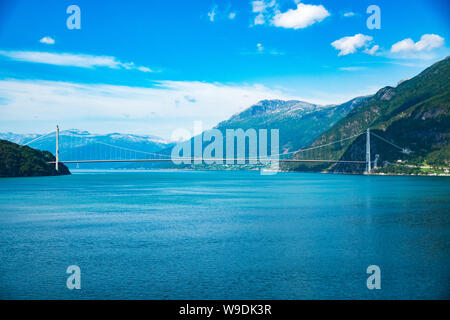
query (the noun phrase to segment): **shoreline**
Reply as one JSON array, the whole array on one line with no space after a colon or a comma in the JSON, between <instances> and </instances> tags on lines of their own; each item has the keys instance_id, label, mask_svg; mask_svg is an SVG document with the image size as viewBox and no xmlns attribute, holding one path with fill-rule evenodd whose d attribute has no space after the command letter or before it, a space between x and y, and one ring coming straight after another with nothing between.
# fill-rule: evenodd
<instances>
[{"instance_id":1,"label":"shoreline","mask_svg":"<svg viewBox=\"0 0 450 320\"><path fill-rule=\"evenodd\" d=\"M424 176L445 177L450 177L450 174L412 174L394 173L371 173L366 175L370 175L387 176Z\"/></svg>"},{"instance_id":2,"label":"shoreline","mask_svg":"<svg viewBox=\"0 0 450 320\"><path fill-rule=\"evenodd\" d=\"M203 172L207 172L220 171L224 172L227 171L231 172L236 171L245 171L249 172L260 171L258 170L206 170L202 169L200 170L183 168L185 169L72 169L71 173L94 172L181 172L185 171L192 172L198 171ZM318 172L298 171L280 170L277 172L284 173L298 173L321 174L346 175L372 176L412 176L445 177L450 177L450 174L415 174L393 173L371 173L331 172Z\"/></svg>"},{"instance_id":3,"label":"shoreline","mask_svg":"<svg viewBox=\"0 0 450 320\"><path fill-rule=\"evenodd\" d=\"M92 173L123 172L137 172L135 173L144 172L193 172L197 171L201 172L228 171L230 172L243 171L251 172L260 171L255 169L251 170L211 170L199 169L201 170L187 168L181 169L116 169L71 169L69 176L73 174L88 173ZM394 176L439 177L450 177L450 174L417 174L395 173L362 173L340 172L329 172L323 171L319 172L303 171L279 170L278 173L296 173L319 174L344 175L355 176ZM0 181L3 178L27 178L46 177L50 177L67 176L65 175L44 175L40 176L4 176L0 177Z\"/></svg>"}]
</instances>

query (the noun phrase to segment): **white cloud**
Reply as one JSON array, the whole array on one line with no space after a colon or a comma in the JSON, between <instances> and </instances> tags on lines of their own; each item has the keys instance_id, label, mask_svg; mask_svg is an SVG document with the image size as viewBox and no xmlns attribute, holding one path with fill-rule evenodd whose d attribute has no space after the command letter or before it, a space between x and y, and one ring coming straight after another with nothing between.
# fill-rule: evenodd
<instances>
[{"instance_id":1,"label":"white cloud","mask_svg":"<svg viewBox=\"0 0 450 320\"><path fill-rule=\"evenodd\" d=\"M374 39L370 36L365 35L361 34L355 34L357 35L344 37L335 41L331 44L334 48L340 51L338 55L342 56L355 53L359 48L366 46Z\"/></svg>"},{"instance_id":2,"label":"white cloud","mask_svg":"<svg viewBox=\"0 0 450 320\"><path fill-rule=\"evenodd\" d=\"M379 46L378 45L374 45L371 49L367 48L364 51L364 53L371 55L375 55L379 49Z\"/></svg>"},{"instance_id":3,"label":"white cloud","mask_svg":"<svg viewBox=\"0 0 450 320\"><path fill-rule=\"evenodd\" d=\"M261 13L257 15L254 20L254 25L260 25L265 24L266 21L264 15Z\"/></svg>"},{"instance_id":4,"label":"white cloud","mask_svg":"<svg viewBox=\"0 0 450 320\"><path fill-rule=\"evenodd\" d=\"M226 7L219 10L219 6L218 5L214 5L210 12L208 12L208 16L210 21L213 22L222 19L234 20L236 16L236 12L232 11L230 11L231 9L231 5L226 6Z\"/></svg>"},{"instance_id":5,"label":"white cloud","mask_svg":"<svg viewBox=\"0 0 450 320\"><path fill-rule=\"evenodd\" d=\"M40 43L42 43L52 45L55 43L55 40L49 36L46 36L40 39Z\"/></svg>"},{"instance_id":6,"label":"white cloud","mask_svg":"<svg viewBox=\"0 0 450 320\"><path fill-rule=\"evenodd\" d=\"M406 53L415 52L430 51L436 48L441 47L444 43L444 38L438 35L434 34L424 34L418 42L414 42L412 39L408 38L398 42L391 46L391 53Z\"/></svg>"},{"instance_id":7,"label":"white cloud","mask_svg":"<svg viewBox=\"0 0 450 320\"><path fill-rule=\"evenodd\" d=\"M144 72L151 72L153 71L149 68L144 66L140 66L136 68L138 70Z\"/></svg>"},{"instance_id":8,"label":"white cloud","mask_svg":"<svg viewBox=\"0 0 450 320\"><path fill-rule=\"evenodd\" d=\"M262 54L269 55L283 55L286 53L285 52L277 50L278 49L265 48L261 43L257 43L256 46L256 50L247 50L240 52L240 54L245 55L253 55L258 54L258 55Z\"/></svg>"},{"instance_id":9,"label":"white cloud","mask_svg":"<svg viewBox=\"0 0 450 320\"><path fill-rule=\"evenodd\" d=\"M274 0L269 1L265 0L257 0L251 2L252 6L252 11L253 13L257 13L256 17L254 19L254 25L261 25L266 23L273 16L274 12L273 12L276 8L276 1Z\"/></svg>"},{"instance_id":10,"label":"white cloud","mask_svg":"<svg viewBox=\"0 0 450 320\"><path fill-rule=\"evenodd\" d=\"M331 14L321 5L311 5L300 3L297 5L297 9L291 9L284 13L279 12L274 16L272 21L273 25L279 27L296 29L300 29L305 28L317 22L320 22Z\"/></svg>"},{"instance_id":11,"label":"white cloud","mask_svg":"<svg viewBox=\"0 0 450 320\"><path fill-rule=\"evenodd\" d=\"M214 22L216 14L217 9L217 5L216 5L210 10L212 11L208 12L208 16L211 22Z\"/></svg>"},{"instance_id":12,"label":"white cloud","mask_svg":"<svg viewBox=\"0 0 450 320\"><path fill-rule=\"evenodd\" d=\"M358 71L366 69L366 67L360 67L357 66L353 67L344 67L338 68L342 71Z\"/></svg>"},{"instance_id":13,"label":"white cloud","mask_svg":"<svg viewBox=\"0 0 450 320\"><path fill-rule=\"evenodd\" d=\"M33 51L0 51L0 54L14 60L34 63L38 63L62 66L68 66L86 68L105 67L115 69L125 69L130 70L135 69L144 72L151 72L152 70L147 67L137 66L132 62L120 62L117 58L110 56L96 56L84 54L60 53Z\"/></svg>"},{"instance_id":14,"label":"white cloud","mask_svg":"<svg viewBox=\"0 0 450 320\"><path fill-rule=\"evenodd\" d=\"M354 12L346 12L342 15L345 17L352 17L356 15Z\"/></svg>"},{"instance_id":15,"label":"white cloud","mask_svg":"<svg viewBox=\"0 0 450 320\"><path fill-rule=\"evenodd\" d=\"M191 129L193 120L202 120L205 126L212 127L221 121L263 99L296 99L278 90L274 90L261 85L229 85L191 81L156 81L152 87L135 87L100 84L88 84L35 80L24 80L10 79L0 81L0 99L2 103L0 110L0 131L14 130L14 124L33 124L33 130L49 128L58 122L67 129L75 127L96 132L126 131L128 128L134 132L146 132L169 137L172 131L181 127Z\"/></svg>"},{"instance_id":16,"label":"white cloud","mask_svg":"<svg viewBox=\"0 0 450 320\"><path fill-rule=\"evenodd\" d=\"M391 52L396 53L396 52L409 51L413 51L415 46L415 44L413 40L409 38L410 39L405 39L394 44L391 48Z\"/></svg>"},{"instance_id":17,"label":"white cloud","mask_svg":"<svg viewBox=\"0 0 450 320\"><path fill-rule=\"evenodd\" d=\"M276 0L255 0L257 1L252 1L252 12L256 13L260 13L268 11L268 9L276 7Z\"/></svg>"},{"instance_id":18,"label":"white cloud","mask_svg":"<svg viewBox=\"0 0 450 320\"><path fill-rule=\"evenodd\" d=\"M258 1L254 1L250 4L252 4L252 12L256 13L260 13L266 10L266 9L269 5L269 4L262 0L256 0Z\"/></svg>"}]
</instances>

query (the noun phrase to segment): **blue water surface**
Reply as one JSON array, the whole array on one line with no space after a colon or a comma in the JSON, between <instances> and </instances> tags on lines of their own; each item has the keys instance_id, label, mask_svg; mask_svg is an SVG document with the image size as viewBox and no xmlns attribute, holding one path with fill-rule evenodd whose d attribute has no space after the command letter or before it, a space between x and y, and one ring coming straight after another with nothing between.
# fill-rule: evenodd
<instances>
[{"instance_id":1,"label":"blue water surface","mask_svg":"<svg viewBox=\"0 0 450 320\"><path fill-rule=\"evenodd\" d=\"M420 299L450 299L450 177L364 176L288 173L261 175L257 172L207 171L156 171L133 172L84 171L68 176L0 179L0 299ZM66 286L66 267L77 264L81 269L81 290L69 290ZM369 265L378 265L381 270L381 290L368 290L366 269Z\"/></svg>"}]
</instances>

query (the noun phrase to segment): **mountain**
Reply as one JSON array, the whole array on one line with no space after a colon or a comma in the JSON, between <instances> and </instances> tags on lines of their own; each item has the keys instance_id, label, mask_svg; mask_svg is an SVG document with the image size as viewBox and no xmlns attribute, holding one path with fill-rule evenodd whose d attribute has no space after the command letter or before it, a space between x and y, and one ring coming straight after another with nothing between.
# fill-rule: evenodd
<instances>
[{"instance_id":1,"label":"mountain","mask_svg":"<svg viewBox=\"0 0 450 320\"><path fill-rule=\"evenodd\" d=\"M450 159L450 147L449 143L450 131L450 56L443 60L434 64L412 79L403 81L396 87L384 87L374 95L356 107L330 129L314 140L309 147L315 147L355 135L369 128L376 136L371 136L371 159L377 159L377 168L374 172L385 173L424 173L431 172L438 173L448 170ZM358 160L365 160L365 134L361 136L322 148L315 154L323 159ZM282 167L288 170L362 173L365 169L365 165L343 164L332 165L326 164L309 165L305 164L290 164ZM301 159L304 155L298 153L292 158ZM395 147L385 141L392 143L400 148Z\"/></svg>"},{"instance_id":2,"label":"mountain","mask_svg":"<svg viewBox=\"0 0 450 320\"><path fill-rule=\"evenodd\" d=\"M225 138L226 129L241 129L246 130L252 128L256 130L263 129L279 129L279 139L280 153L287 153L295 151L309 144L318 136L330 128L338 121L360 104L365 101L369 97L358 97L340 105L324 106L317 105L301 101L293 100L286 101L280 100L263 100L248 108L241 112L234 115L229 119L221 122L213 128L220 130ZM137 164L130 164L125 167L130 168L170 168L193 167L188 165L181 166L181 165L176 166L171 163L139 163ZM171 154L171 147L159 152L169 157ZM211 166L216 169L221 166ZM198 164L196 167L205 167ZM227 145L224 140L223 145Z\"/></svg>"},{"instance_id":3,"label":"mountain","mask_svg":"<svg viewBox=\"0 0 450 320\"><path fill-rule=\"evenodd\" d=\"M0 140L0 177L19 177L42 176L46 176L67 175L71 173L65 165L61 164L59 166L59 171L56 171L54 164L49 164L46 162L55 161L55 157L50 152L33 149L27 146L23 146L4 140Z\"/></svg>"},{"instance_id":4,"label":"mountain","mask_svg":"<svg viewBox=\"0 0 450 320\"><path fill-rule=\"evenodd\" d=\"M174 144L155 136L147 135L140 135L113 133L103 135L99 134L93 134L89 132L73 129L60 132L59 140L60 160L82 160L105 159L114 159L133 158L142 159ZM55 132L30 144L33 148L46 151L55 152L56 144L56 139ZM26 134L0 133L0 139L11 141L20 144L27 143L40 136L36 134ZM116 163L97 163L93 164L79 164L83 168L113 168L123 165ZM141 152L135 152L132 150L143 151Z\"/></svg>"},{"instance_id":5,"label":"mountain","mask_svg":"<svg viewBox=\"0 0 450 320\"><path fill-rule=\"evenodd\" d=\"M294 100L285 101L281 100L264 100L233 116L228 120L220 123L215 127L225 133L225 129L235 129L242 128L244 131L250 128L259 129L279 129L280 141L280 153L283 153L295 151L309 144L319 135L333 126L335 123L346 115L354 108L367 99L367 97L359 97L340 105L328 106L322 106L300 101Z\"/></svg>"}]
</instances>

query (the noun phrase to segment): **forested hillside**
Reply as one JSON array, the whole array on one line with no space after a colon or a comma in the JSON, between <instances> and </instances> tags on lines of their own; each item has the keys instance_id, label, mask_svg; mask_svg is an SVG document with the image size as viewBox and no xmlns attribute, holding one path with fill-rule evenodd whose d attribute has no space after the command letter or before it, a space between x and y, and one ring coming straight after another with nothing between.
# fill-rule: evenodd
<instances>
[{"instance_id":1,"label":"forested hillside","mask_svg":"<svg viewBox=\"0 0 450 320\"><path fill-rule=\"evenodd\" d=\"M43 176L67 175L71 173L64 164L59 163L59 171L56 171L54 164L49 164L46 162L55 161L55 157L50 152L33 149L27 146L23 146L4 140L0 140L0 177L20 177Z\"/></svg>"}]
</instances>

